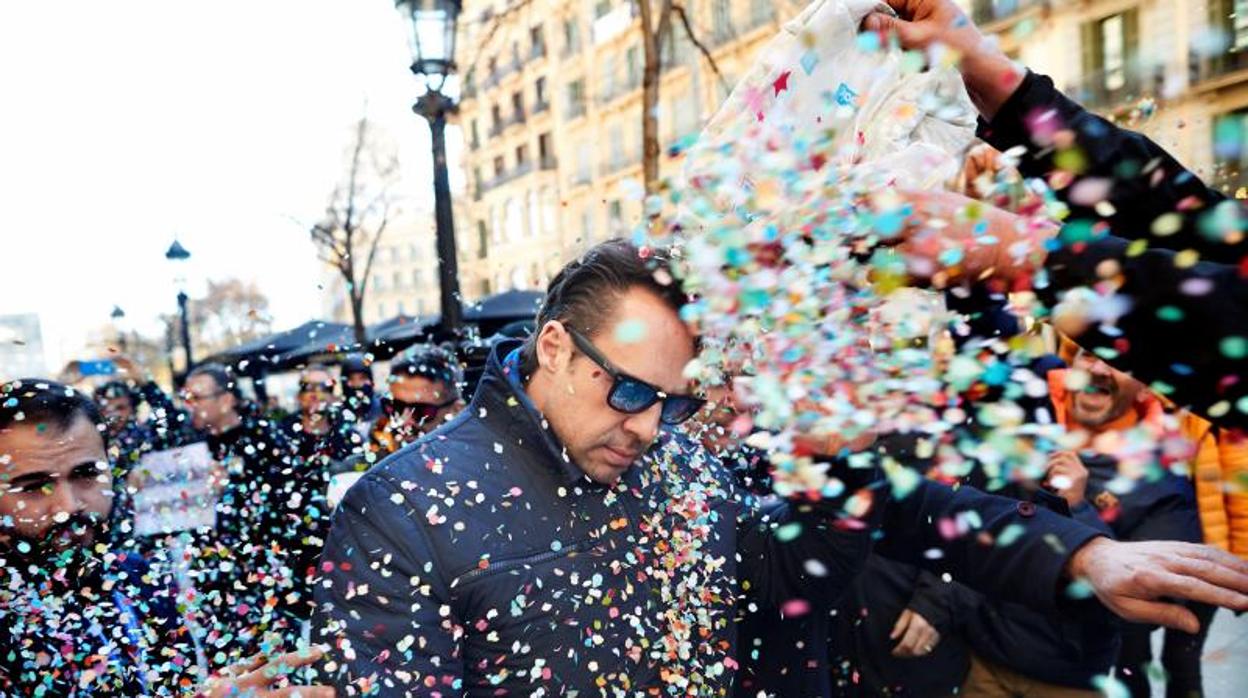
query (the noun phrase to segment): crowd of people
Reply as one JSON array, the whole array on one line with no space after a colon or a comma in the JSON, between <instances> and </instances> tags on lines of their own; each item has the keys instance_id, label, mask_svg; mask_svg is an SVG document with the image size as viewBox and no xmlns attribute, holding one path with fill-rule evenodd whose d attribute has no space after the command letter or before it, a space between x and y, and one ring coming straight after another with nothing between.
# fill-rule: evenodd
<instances>
[{"instance_id":1,"label":"crowd of people","mask_svg":"<svg viewBox=\"0 0 1248 698\"><path fill-rule=\"evenodd\" d=\"M1066 230L1084 220L1096 235L1069 238L1060 226L1020 227L1009 212L993 210L972 224L948 213L968 200L958 193L909 193L906 222L893 242L919 285L938 276L961 281L938 292L958 318L924 339L885 327L883 335L949 363L948 343L996 360L1028 333L1003 293L1028 279L1041 295L1107 285L1133 302L1113 322L1058 322L1055 342L1025 368L1041 389L984 374L948 393L968 415L934 442L920 429L873 430L850 438L809 429L791 447L835 478L813 494L774 487L778 454L735 382L750 381L750 366L728 366L719 385L699 384L685 369L699 358L699 329L682 314L691 298L678 281L679 251L609 239L565 266L550 284L530 337L494 340L479 381L470 387L456 346L414 346L393 359L378 390L372 356L354 353L300 369L296 409L285 415L251 402L230 366L195 365L171 397L126 359L117 361L120 377L87 393L47 378L23 378L0 385L0 688L4 695L389 696L393 695L1012 696L1149 695L1152 631L1166 626L1161 663L1168 696L1202 695L1201 650L1217 607L1248 611L1248 452L1243 351L1227 351L1227 340L1248 341L1241 260L1248 209L1205 185L1150 140L1089 114L1036 73L1017 71L948 0L895 0L896 14L872 14L863 25L917 49L938 41L959 51L966 86L981 115L980 136L999 152L1021 147L1020 177L1047 177L1055 170L1053 138L1037 143L1028 121L1048 119L1083 149L1080 176L1110 179L1109 206L1072 207ZM956 472L934 463L941 448L991 437L971 408L1011 390L1023 421L1059 425L1073 437L1050 451L1042 473L1003 471L987 449ZM193 448L206 449L209 521L142 522L158 459ZM1178 211L1178 229L1133 248L1158 215ZM979 150L968 179L996 166L990 150ZM1199 263L1174 263L1188 249L1199 250ZM966 251L954 261L942 252L952 242Z\"/></svg>"}]
</instances>

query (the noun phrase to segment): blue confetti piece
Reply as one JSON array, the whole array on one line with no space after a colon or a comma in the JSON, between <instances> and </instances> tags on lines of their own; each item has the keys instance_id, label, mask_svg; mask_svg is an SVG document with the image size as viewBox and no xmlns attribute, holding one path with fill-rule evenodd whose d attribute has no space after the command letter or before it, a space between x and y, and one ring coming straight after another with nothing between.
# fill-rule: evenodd
<instances>
[{"instance_id":1,"label":"blue confetti piece","mask_svg":"<svg viewBox=\"0 0 1248 698\"><path fill-rule=\"evenodd\" d=\"M836 89L835 98L836 103L841 106L853 106L857 93L845 83L840 83Z\"/></svg>"},{"instance_id":2,"label":"blue confetti piece","mask_svg":"<svg viewBox=\"0 0 1248 698\"><path fill-rule=\"evenodd\" d=\"M799 62L805 73L809 76L817 65L819 61L817 54L812 50L808 50L801 58Z\"/></svg>"}]
</instances>

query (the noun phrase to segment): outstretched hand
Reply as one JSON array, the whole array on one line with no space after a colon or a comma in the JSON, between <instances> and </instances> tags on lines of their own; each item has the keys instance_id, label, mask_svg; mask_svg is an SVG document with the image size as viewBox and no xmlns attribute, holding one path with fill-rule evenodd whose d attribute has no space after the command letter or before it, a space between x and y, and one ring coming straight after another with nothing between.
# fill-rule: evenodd
<instances>
[{"instance_id":1,"label":"outstretched hand","mask_svg":"<svg viewBox=\"0 0 1248 698\"><path fill-rule=\"evenodd\" d=\"M1121 542L1098 537L1076 551L1067 564L1068 576L1088 582L1096 596L1107 608L1126 620L1147 624L1157 624L1195 634L1201 626L1192 611L1174 602L1188 600L1223 607L1239 612L1248 610L1248 562L1228 553L1209 546L1168 541Z\"/></svg>"},{"instance_id":2,"label":"outstretched hand","mask_svg":"<svg viewBox=\"0 0 1248 698\"><path fill-rule=\"evenodd\" d=\"M333 698L336 694L334 688L321 685L302 686L289 684L290 675L297 669L317 661L325 652L317 646L306 651L294 652L271 658L261 654L235 665L228 667L198 688L195 694L197 698Z\"/></svg>"}]
</instances>

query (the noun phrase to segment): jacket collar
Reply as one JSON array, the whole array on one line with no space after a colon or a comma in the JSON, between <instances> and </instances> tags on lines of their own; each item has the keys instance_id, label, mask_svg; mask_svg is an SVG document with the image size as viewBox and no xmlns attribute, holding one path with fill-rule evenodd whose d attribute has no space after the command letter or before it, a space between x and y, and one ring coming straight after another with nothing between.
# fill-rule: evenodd
<instances>
[{"instance_id":1,"label":"jacket collar","mask_svg":"<svg viewBox=\"0 0 1248 698\"><path fill-rule=\"evenodd\" d=\"M523 377L519 375L519 362L514 358L507 360L524 343L519 340L506 340L495 345L488 358L484 373L469 406L472 415L480 418L490 429L507 435L508 442L502 444L504 448L525 448L533 451L537 459L549 464L567 484L592 483L577 464L572 461L564 446L523 389Z\"/></svg>"}]
</instances>

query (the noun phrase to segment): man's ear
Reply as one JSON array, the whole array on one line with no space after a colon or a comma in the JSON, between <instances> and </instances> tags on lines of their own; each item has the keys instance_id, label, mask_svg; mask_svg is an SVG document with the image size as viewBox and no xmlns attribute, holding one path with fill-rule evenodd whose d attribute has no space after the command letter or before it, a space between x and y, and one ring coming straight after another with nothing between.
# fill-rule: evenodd
<instances>
[{"instance_id":1,"label":"man's ear","mask_svg":"<svg viewBox=\"0 0 1248 698\"><path fill-rule=\"evenodd\" d=\"M560 321L552 320L544 324L536 341L536 353L539 371L548 371L555 374L564 372L571 360L572 354L571 348L572 344L570 336Z\"/></svg>"}]
</instances>

